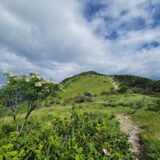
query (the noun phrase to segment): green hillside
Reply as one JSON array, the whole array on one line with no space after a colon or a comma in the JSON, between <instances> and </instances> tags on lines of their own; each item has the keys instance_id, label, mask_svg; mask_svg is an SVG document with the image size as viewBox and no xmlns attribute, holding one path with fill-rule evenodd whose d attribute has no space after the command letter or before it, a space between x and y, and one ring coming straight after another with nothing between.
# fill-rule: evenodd
<instances>
[{"instance_id":1,"label":"green hillside","mask_svg":"<svg viewBox=\"0 0 160 160\"><path fill-rule=\"evenodd\" d=\"M100 93L106 91L106 92L110 92L110 89L114 87L113 86L111 82L110 76L102 75L95 72L89 71L91 72L86 72L70 78L66 79L62 81L62 85L64 85L64 92L59 95L63 98L67 98L75 96L79 94L82 95L86 92L89 92L93 94L100 95Z\"/></svg>"},{"instance_id":2,"label":"green hillside","mask_svg":"<svg viewBox=\"0 0 160 160\"><path fill-rule=\"evenodd\" d=\"M120 83L120 85L122 88L125 87L131 88L135 93L150 94L156 93L160 93L160 81L153 80L146 78L136 76L126 75L116 75L115 74L114 79Z\"/></svg>"},{"instance_id":3,"label":"green hillside","mask_svg":"<svg viewBox=\"0 0 160 160\"><path fill-rule=\"evenodd\" d=\"M160 81L157 81L141 77L136 76L124 75L116 75L110 76L101 74L92 71L86 72L80 74L66 79L61 82L64 87L64 92L59 93L60 97L62 98L66 98L73 97L79 94L80 95L84 95L84 93L89 92L98 96L99 96L104 92L109 92L113 91L118 90L123 90L124 87L127 91L127 89L131 89L134 93L146 94L159 93L160 91ZM116 85L119 87L116 89L114 85Z\"/></svg>"},{"instance_id":4,"label":"green hillside","mask_svg":"<svg viewBox=\"0 0 160 160\"><path fill-rule=\"evenodd\" d=\"M1 103L0 112L0 159L23 159L26 157L29 159L45 159L46 157L49 159L64 159L68 160L73 159L82 160L86 159L127 160L133 160L135 156L130 150L132 145L128 141L129 136L125 133L122 132L121 127L117 119L117 115L126 115L130 117L135 125L141 130L139 135L140 139L139 145L143 148L142 152L143 160L160 160L160 110L159 81L155 81L141 77L125 75L105 75L90 71L65 79L60 83L63 89L48 95L34 110L28 120L28 122L22 132L18 137L14 134L15 126L10 108ZM18 105L17 112L17 121L21 124L25 116L28 111L27 104L29 100L25 100ZM3 90L1 94L3 98Z\"/></svg>"}]
</instances>

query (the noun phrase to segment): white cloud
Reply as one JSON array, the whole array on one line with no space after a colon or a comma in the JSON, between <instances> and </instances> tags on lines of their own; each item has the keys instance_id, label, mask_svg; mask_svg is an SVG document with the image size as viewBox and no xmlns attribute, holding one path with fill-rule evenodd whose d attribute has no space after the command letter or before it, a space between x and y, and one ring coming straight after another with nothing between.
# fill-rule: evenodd
<instances>
[{"instance_id":1,"label":"white cloud","mask_svg":"<svg viewBox=\"0 0 160 160\"><path fill-rule=\"evenodd\" d=\"M159 27L153 29L151 28L143 28L139 30L121 30L117 27L124 23L130 23L131 20L135 18L143 18L149 26L152 22L152 13L148 12L146 9L147 0L133 1L129 2L126 0L117 0L111 1L107 0L103 0L103 4L109 3L109 7L100 11L96 14L91 22L87 21L83 14L84 5L87 4L82 1L70 0L69 2L65 0L56 1L48 0L45 1L41 0L16 0L12 1L8 0L0 0L0 52L0 69L19 73L21 72L26 73L33 69L39 73L55 80L61 80L68 76L88 70L95 70L102 73L111 74L133 74L151 77L155 77L160 71L155 71L155 68L160 66L158 59L160 59L159 48L154 48L147 51L138 50L143 43L154 41L160 42L160 36ZM119 35L118 39L114 41L105 39L105 35L110 34L115 29ZM105 16L111 17L116 20L108 23L102 18ZM123 11L126 11L126 15L120 16Z\"/></svg>"}]
</instances>

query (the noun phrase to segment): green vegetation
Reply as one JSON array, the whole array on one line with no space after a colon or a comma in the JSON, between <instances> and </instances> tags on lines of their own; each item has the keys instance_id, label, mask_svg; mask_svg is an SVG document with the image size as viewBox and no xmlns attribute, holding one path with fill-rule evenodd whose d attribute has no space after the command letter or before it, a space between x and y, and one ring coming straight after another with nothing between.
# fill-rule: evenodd
<instances>
[{"instance_id":1,"label":"green vegetation","mask_svg":"<svg viewBox=\"0 0 160 160\"><path fill-rule=\"evenodd\" d=\"M64 86L64 92L60 92L59 95L62 99L64 99L77 96L78 95L84 95L84 93L88 93L88 92L93 94L93 96L99 96L103 91L110 92L110 89L114 86L111 83L110 79L108 78L109 76L99 74L95 72L87 72L83 73L74 77L66 79L67 80L62 81L62 85Z\"/></svg>"},{"instance_id":2,"label":"green vegetation","mask_svg":"<svg viewBox=\"0 0 160 160\"><path fill-rule=\"evenodd\" d=\"M142 143L144 144L144 148L147 160L148 159L155 160L159 160L160 158L160 112L149 111L139 110L141 111L137 111L133 116L135 123L141 126L143 130L141 134Z\"/></svg>"},{"instance_id":3,"label":"green vegetation","mask_svg":"<svg viewBox=\"0 0 160 160\"><path fill-rule=\"evenodd\" d=\"M130 88L136 93L149 94L153 94L154 92L156 93L160 93L160 81L156 81L149 79L136 76L125 75L122 75L118 76L114 76L114 77L116 81L120 82L121 86L120 84L122 90L124 90L124 88Z\"/></svg>"},{"instance_id":4,"label":"green vegetation","mask_svg":"<svg viewBox=\"0 0 160 160\"><path fill-rule=\"evenodd\" d=\"M53 90L48 94L44 94L44 98L38 98L39 101L27 120L19 136L15 134L16 129L16 125L13 120L12 116L13 114L8 107L4 106L4 101L2 100L3 94L1 94L0 121L0 159L32 159L64 159L68 160L73 159L97 159L120 160L131 160L135 158L129 150L131 145L128 141L128 136L120 130L119 122L116 119L116 115L123 113L123 114L127 114L133 118L133 122L141 128L141 132L140 136L142 145L144 150L144 160L160 160L160 106L159 81L155 81L135 76L108 76L99 74L95 72L86 72L79 75L66 79L59 84L65 87L60 91L56 91L58 88L47 86ZM20 128L28 111L28 102L31 98L26 98L18 104L18 109L16 113L16 119Z\"/></svg>"},{"instance_id":5,"label":"green vegetation","mask_svg":"<svg viewBox=\"0 0 160 160\"><path fill-rule=\"evenodd\" d=\"M37 121L33 121L27 125L22 134L18 138L13 132L4 140L0 142L0 143L5 144L1 146L0 151L1 159L71 159L81 160L88 159L102 159L106 160L113 159L122 159L126 160L130 159L134 159L133 155L129 151L130 146L127 140L127 136L122 133L119 125L112 115L108 115L100 113L83 113L73 111L71 115L63 119L51 117L50 118L52 124L50 128L44 129L42 125L43 122Z\"/></svg>"},{"instance_id":6,"label":"green vegetation","mask_svg":"<svg viewBox=\"0 0 160 160\"><path fill-rule=\"evenodd\" d=\"M16 130L18 135L22 130L27 120L31 113L40 103L40 101L41 101L47 97L49 95L54 95L54 93L57 89L58 91L58 85L54 83L46 81L46 80L35 73L33 72L31 72L29 76L25 75L19 75L11 73L7 73L7 72L3 74L7 77L7 85L2 86L2 92L1 90L0 95L1 103L5 106L10 108L14 122L16 125ZM20 107L21 109L22 105L19 104L24 104L22 103L26 102L27 110L26 115L20 127L19 123L17 120L17 113Z\"/></svg>"}]
</instances>

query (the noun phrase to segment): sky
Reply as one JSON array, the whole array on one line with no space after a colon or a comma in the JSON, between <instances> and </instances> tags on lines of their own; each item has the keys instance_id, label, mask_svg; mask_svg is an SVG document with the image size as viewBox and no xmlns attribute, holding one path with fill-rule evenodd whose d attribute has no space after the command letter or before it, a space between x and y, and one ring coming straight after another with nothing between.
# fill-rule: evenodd
<instances>
[{"instance_id":1,"label":"sky","mask_svg":"<svg viewBox=\"0 0 160 160\"><path fill-rule=\"evenodd\" d=\"M160 0L134 0L130 1L126 0L45 0L0 0L0 75L1 75L4 70L15 73L26 74L32 71L38 72L39 74L47 77L47 79L51 78L56 81L60 81L66 78L82 72L91 70L105 74L127 74L136 75L158 80L160 79ZM1 84L4 80L1 76L0 78Z\"/></svg>"}]
</instances>

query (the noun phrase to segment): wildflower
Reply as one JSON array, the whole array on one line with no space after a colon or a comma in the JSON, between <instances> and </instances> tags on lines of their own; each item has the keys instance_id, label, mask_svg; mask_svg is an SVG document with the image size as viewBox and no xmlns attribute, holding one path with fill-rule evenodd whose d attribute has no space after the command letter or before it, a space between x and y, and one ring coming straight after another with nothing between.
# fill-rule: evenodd
<instances>
[{"instance_id":1,"label":"wildflower","mask_svg":"<svg viewBox=\"0 0 160 160\"><path fill-rule=\"evenodd\" d=\"M41 78L38 74L36 77L40 80Z\"/></svg>"},{"instance_id":2,"label":"wildflower","mask_svg":"<svg viewBox=\"0 0 160 160\"><path fill-rule=\"evenodd\" d=\"M14 80L18 80L18 77L14 77Z\"/></svg>"},{"instance_id":3,"label":"wildflower","mask_svg":"<svg viewBox=\"0 0 160 160\"><path fill-rule=\"evenodd\" d=\"M36 76L35 75L31 75L32 78L36 78Z\"/></svg>"},{"instance_id":4,"label":"wildflower","mask_svg":"<svg viewBox=\"0 0 160 160\"><path fill-rule=\"evenodd\" d=\"M36 73L31 71L30 74L30 75L32 78L36 78Z\"/></svg>"},{"instance_id":5,"label":"wildflower","mask_svg":"<svg viewBox=\"0 0 160 160\"><path fill-rule=\"evenodd\" d=\"M9 74L10 79L11 78L15 77L15 76L11 71Z\"/></svg>"},{"instance_id":6,"label":"wildflower","mask_svg":"<svg viewBox=\"0 0 160 160\"><path fill-rule=\"evenodd\" d=\"M8 79L7 84L10 84L10 81Z\"/></svg>"},{"instance_id":7,"label":"wildflower","mask_svg":"<svg viewBox=\"0 0 160 160\"><path fill-rule=\"evenodd\" d=\"M29 82L31 80L28 78L26 78L26 82Z\"/></svg>"},{"instance_id":8,"label":"wildflower","mask_svg":"<svg viewBox=\"0 0 160 160\"><path fill-rule=\"evenodd\" d=\"M36 82L35 86L37 87L41 87L42 85L42 83L40 82Z\"/></svg>"},{"instance_id":9,"label":"wildflower","mask_svg":"<svg viewBox=\"0 0 160 160\"><path fill-rule=\"evenodd\" d=\"M51 83L49 81L45 80L45 83Z\"/></svg>"},{"instance_id":10,"label":"wildflower","mask_svg":"<svg viewBox=\"0 0 160 160\"><path fill-rule=\"evenodd\" d=\"M46 84L46 82L44 81L41 82L42 84Z\"/></svg>"}]
</instances>

